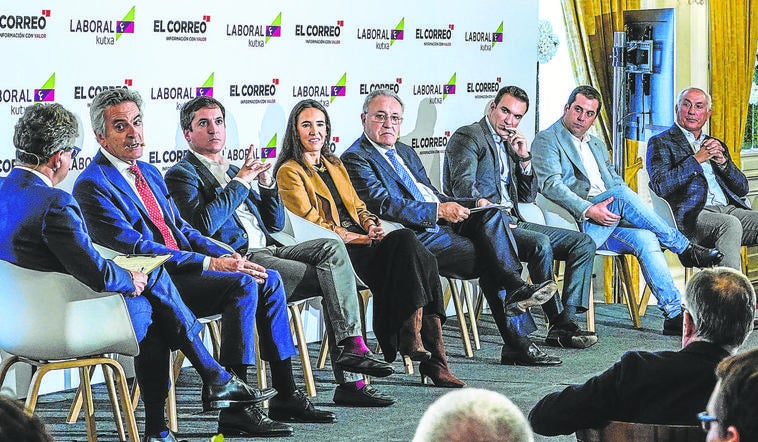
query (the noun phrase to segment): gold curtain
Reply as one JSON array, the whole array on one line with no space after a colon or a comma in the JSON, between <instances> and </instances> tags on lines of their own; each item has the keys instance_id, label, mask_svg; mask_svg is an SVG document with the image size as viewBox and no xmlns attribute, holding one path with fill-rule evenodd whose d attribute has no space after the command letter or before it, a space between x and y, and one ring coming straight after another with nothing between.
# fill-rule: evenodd
<instances>
[{"instance_id":1,"label":"gold curtain","mask_svg":"<svg viewBox=\"0 0 758 442\"><path fill-rule=\"evenodd\" d=\"M640 0L561 0L567 33L567 44L577 83L591 85L599 91L603 98L603 105L596 121L600 130L600 137L608 147L612 147L612 118L613 72L611 57L613 49L613 33L624 30L623 11L640 9ZM623 178L633 190L637 190L637 173L642 166L642 161L637 152L637 143L626 142L625 149L625 160ZM612 299L612 291L613 281L611 259L606 259L604 276L605 298L609 303ZM634 294L639 292L639 271L635 260L630 260Z\"/></svg>"},{"instance_id":2,"label":"gold curtain","mask_svg":"<svg viewBox=\"0 0 758 442\"><path fill-rule=\"evenodd\" d=\"M710 133L726 142L735 163L740 164L740 152L746 124L748 105L758 42L758 0L719 0L709 2L710 37L711 92L713 99L713 112L710 122Z\"/></svg>"}]
</instances>

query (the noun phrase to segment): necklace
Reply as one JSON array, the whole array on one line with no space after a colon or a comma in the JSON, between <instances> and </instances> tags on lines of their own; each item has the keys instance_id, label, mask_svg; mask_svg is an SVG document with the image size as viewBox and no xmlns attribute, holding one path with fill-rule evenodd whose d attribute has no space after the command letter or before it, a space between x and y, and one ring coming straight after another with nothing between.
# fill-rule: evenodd
<instances>
[{"instance_id":1,"label":"necklace","mask_svg":"<svg viewBox=\"0 0 758 442\"><path fill-rule=\"evenodd\" d=\"M322 164L314 164L312 165L315 170L321 173L323 173L326 171L326 167Z\"/></svg>"}]
</instances>

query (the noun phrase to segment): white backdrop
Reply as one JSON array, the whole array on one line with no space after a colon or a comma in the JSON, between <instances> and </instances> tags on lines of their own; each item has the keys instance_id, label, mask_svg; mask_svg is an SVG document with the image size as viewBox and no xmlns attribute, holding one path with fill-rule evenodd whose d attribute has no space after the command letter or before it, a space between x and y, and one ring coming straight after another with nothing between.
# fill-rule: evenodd
<instances>
[{"instance_id":1,"label":"white backdrop","mask_svg":"<svg viewBox=\"0 0 758 442\"><path fill-rule=\"evenodd\" d=\"M333 149L340 154L361 134L360 115L363 98L376 84L392 87L406 103L401 140L417 149L433 181L439 181L441 154L450 135L459 126L478 120L498 87L514 83L534 96L536 68L537 2L530 0L471 0L463 2L388 0L376 3L353 1L227 1L208 3L185 1L5 0L0 11L0 51L5 61L0 74L0 177L8 175L16 155L12 143L13 128L26 107L37 101L58 101L80 117L82 152L62 188L70 190L79 171L89 163L98 149L89 121L88 106L101 88L128 86L139 91L144 100L145 159L164 172L180 159L187 146L179 128L178 108L199 93L211 94L227 108L227 157L236 162L248 145L280 147L289 111L298 100L311 97L326 104L333 124ZM56 381L48 381L44 391L67 388L76 384L76 373L66 373ZM534 126L533 112L527 113L521 126L525 133ZM318 339L318 321L305 319L311 336Z\"/></svg>"}]
</instances>

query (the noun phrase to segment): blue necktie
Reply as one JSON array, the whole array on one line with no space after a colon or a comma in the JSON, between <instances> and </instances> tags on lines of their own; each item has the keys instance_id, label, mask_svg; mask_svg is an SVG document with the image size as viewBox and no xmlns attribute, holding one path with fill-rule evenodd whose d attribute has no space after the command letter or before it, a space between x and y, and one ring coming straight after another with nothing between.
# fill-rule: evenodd
<instances>
[{"instance_id":1,"label":"blue necktie","mask_svg":"<svg viewBox=\"0 0 758 442\"><path fill-rule=\"evenodd\" d=\"M412 177L405 168L397 159L395 155L396 154L395 149L388 149L386 152L387 157L394 168L404 186L406 187L416 201L424 202L426 201ZM433 227L425 229L429 232L436 232L440 228L436 225Z\"/></svg>"}]
</instances>

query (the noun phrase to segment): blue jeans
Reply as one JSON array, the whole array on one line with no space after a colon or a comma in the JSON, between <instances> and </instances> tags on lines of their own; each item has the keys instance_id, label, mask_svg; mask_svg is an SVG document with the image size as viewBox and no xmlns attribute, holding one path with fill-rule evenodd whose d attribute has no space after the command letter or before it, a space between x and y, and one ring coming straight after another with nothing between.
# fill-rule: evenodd
<instances>
[{"instance_id":1,"label":"blue jeans","mask_svg":"<svg viewBox=\"0 0 758 442\"><path fill-rule=\"evenodd\" d=\"M677 230L671 227L640 199L638 195L626 186L616 186L590 199L593 204L603 201L611 196L615 199L607 206L610 211L621 216L623 225L603 226L590 221L583 221L582 226L583 231L591 236L595 242L598 250L606 250L624 254L632 254L637 257L644 277L658 303L658 307L663 311L666 317L673 317L681 313L681 295L675 285L660 246L661 243L675 253L682 253L689 244L689 240Z\"/></svg>"}]
</instances>

